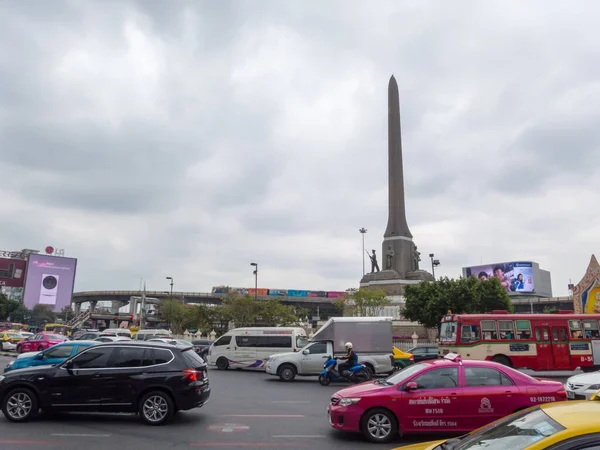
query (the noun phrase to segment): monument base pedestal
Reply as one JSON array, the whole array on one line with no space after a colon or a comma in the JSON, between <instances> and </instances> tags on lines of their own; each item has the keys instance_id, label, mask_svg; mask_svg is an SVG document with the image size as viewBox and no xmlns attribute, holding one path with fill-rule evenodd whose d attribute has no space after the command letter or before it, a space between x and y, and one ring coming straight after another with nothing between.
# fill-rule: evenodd
<instances>
[{"instance_id":1,"label":"monument base pedestal","mask_svg":"<svg viewBox=\"0 0 600 450\"><path fill-rule=\"evenodd\" d=\"M419 270L406 273L403 278L396 270L384 270L382 271L367 274L360 280L360 288L380 289L385 291L388 296L403 296L407 285L411 285L418 284L423 281L434 281L433 276L424 270Z\"/></svg>"}]
</instances>

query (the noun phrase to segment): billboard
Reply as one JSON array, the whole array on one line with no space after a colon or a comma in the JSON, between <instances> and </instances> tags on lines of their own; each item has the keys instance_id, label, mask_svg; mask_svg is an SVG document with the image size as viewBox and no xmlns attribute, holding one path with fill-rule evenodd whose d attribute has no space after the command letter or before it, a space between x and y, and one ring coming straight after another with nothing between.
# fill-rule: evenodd
<instances>
[{"instance_id":1,"label":"billboard","mask_svg":"<svg viewBox=\"0 0 600 450\"><path fill-rule=\"evenodd\" d=\"M0 287L15 287L19 288L23 287L25 277L26 261L21 259L4 258L0 258Z\"/></svg>"},{"instance_id":2,"label":"billboard","mask_svg":"<svg viewBox=\"0 0 600 450\"><path fill-rule=\"evenodd\" d=\"M44 304L51 305L55 311L59 311L66 306L70 306L74 285L77 260L73 258L60 257L38 254L30 254L25 282L24 301L25 306L31 309L38 304Z\"/></svg>"},{"instance_id":3,"label":"billboard","mask_svg":"<svg viewBox=\"0 0 600 450\"><path fill-rule=\"evenodd\" d=\"M475 276L482 279L487 279L493 277L499 278L502 285L508 293L531 292L535 292L533 262L508 262L506 263L500 263L469 267L464 269L465 276Z\"/></svg>"}]
</instances>

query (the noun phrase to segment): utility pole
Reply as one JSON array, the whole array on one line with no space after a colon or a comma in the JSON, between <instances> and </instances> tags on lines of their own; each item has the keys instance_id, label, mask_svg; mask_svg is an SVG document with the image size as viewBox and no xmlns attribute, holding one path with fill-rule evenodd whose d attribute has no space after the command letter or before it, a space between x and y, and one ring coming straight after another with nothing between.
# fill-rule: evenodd
<instances>
[{"instance_id":1,"label":"utility pole","mask_svg":"<svg viewBox=\"0 0 600 450\"><path fill-rule=\"evenodd\" d=\"M439 266L441 264L439 260L435 259L434 258L435 255L432 253L430 255L429 253L430 260L431 258L432 274L435 281L435 267Z\"/></svg>"},{"instance_id":2,"label":"utility pole","mask_svg":"<svg viewBox=\"0 0 600 450\"><path fill-rule=\"evenodd\" d=\"M367 229L363 227L364 228L360 228L359 231L362 235L362 262L363 278L365 275L365 257L364 259L365 253L365 234L367 233Z\"/></svg>"},{"instance_id":3,"label":"utility pole","mask_svg":"<svg viewBox=\"0 0 600 450\"><path fill-rule=\"evenodd\" d=\"M255 270L253 272L255 279L255 289L254 296L255 302L257 299L257 286L258 268L258 264L254 262L250 264L251 266L255 267Z\"/></svg>"}]
</instances>

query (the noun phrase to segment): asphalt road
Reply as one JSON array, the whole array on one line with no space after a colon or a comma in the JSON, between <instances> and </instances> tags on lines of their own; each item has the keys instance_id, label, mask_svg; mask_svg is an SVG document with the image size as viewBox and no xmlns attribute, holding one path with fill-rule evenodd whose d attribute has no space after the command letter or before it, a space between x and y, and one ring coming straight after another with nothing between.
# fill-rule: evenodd
<instances>
[{"instance_id":1,"label":"asphalt road","mask_svg":"<svg viewBox=\"0 0 600 450\"><path fill-rule=\"evenodd\" d=\"M46 450L105 450L111 447L151 450L204 448L211 449L266 448L299 450L308 448L313 449L390 449L416 442L430 440L431 437L400 439L391 444L381 446L366 442L360 435L339 433L331 429L327 422L326 411L331 395L346 385L322 387L318 384L315 378L301 378L291 383L284 383L264 373L251 372L210 370L209 374L212 390L210 402L200 409L179 413L170 424L160 427L153 427L142 424L135 415L66 414L59 416L41 416L33 422L20 424L10 423L0 413L0 449L19 449L40 448ZM4 367L11 358L0 356L0 368Z\"/></svg>"}]
</instances>

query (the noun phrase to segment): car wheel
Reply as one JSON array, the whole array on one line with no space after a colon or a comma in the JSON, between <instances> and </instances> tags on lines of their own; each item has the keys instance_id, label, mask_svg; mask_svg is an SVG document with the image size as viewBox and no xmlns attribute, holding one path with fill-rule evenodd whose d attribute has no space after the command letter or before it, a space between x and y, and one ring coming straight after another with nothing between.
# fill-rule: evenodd
<instances>
[{"instance_id":1,"label":"car wheel","mask_svg":"<svg viewBox=\"0 0 600 450\"><path fill-rule=\"evenodd\" d=\"M296 375L296 371L295 367L289 364L284 364L279 370L279 378L283 381L289 382L294 380Z\"/></svg>"},{"instance_id":2,"label":"car wheel","mask_svg":"<svg viewBox=\"0 0 600 450\"><path fill-rule=\"evenodd\" d=\"M174 403L169 395L161 391L151 391L143 396L139 405L139 412L142 419L146 424L158 426L166 424L171 419L175 412Z\"/></svg>"},{"instance_id":3,"label":"car wheel","mask_svg":"<svg viewBox=\"0 0 600 450\"><path fill-rule=\"evenodd\" d=\"M1 342L0 344L0 348L3 352L4 350L4 342Z\"/></svg>"},{"instance_id":4,"label":"car wheel","mask_svg":"<svg viewBox=\"0 0 600 450\"><path fill-rule=\"evenodd\" d=\"M39 345L37 351L40 352L44 350L43 346L40 345L40 347Z\"/></svg>"},{"instance_id":5,"label":"car wheel","mask_svg":"<svg viewBox=\"0 0 600 450\"><path fill-rule=\"evenodd\" d=\"M383 409L373 409L364 415L361 421L361 429L365 437L370 441L376 443L386 443L395 438L398 433L398 427L396 419L390 411Z\"/></svg>"},{"instance_id":6,"label":"car wheel","mask_svg":"<svg viewBox=\"0 0 600 450\"><path fill-rule=\"evenodd\" d=\"M319 383L323 386L327 386L329 385L331 381L329 376L325 375L320 375L318 379Z\"/></svg>"},{"instance_id":7,"label":"car wheel","mask_svg":"<svg viewBox=\"0 0 600 450\"><path fill-rule=\"evenodd\" d=\"M225 357L221 357L217 359L216 363L216 367L220 370L227 370L229 366L229 362L228 361Z\"/></svg>"},{"instance_id":8,"label":"car wheel","mask_svg":"<svg viewBox=\"0 0 600 450\"><path fill-rule=\"evenodd\" d=\"M24 422L34 417L37 413L39 408L37 398L33 392L25 388L16 388L8 393L5 397L2 406L2 410L5 416L9 421L16 422Z\"/></svg>"},{"instance_id":9,"label":"car wheel","mask_svg":"<svg viewBox=\"0 0 600 450\"><path fill-rule=\"evenodd\" d=\"M16 350L16 352L20 354L21 352L22 354L22 349L21 345L17 345Z\"/></svg>"}]
</instances>

